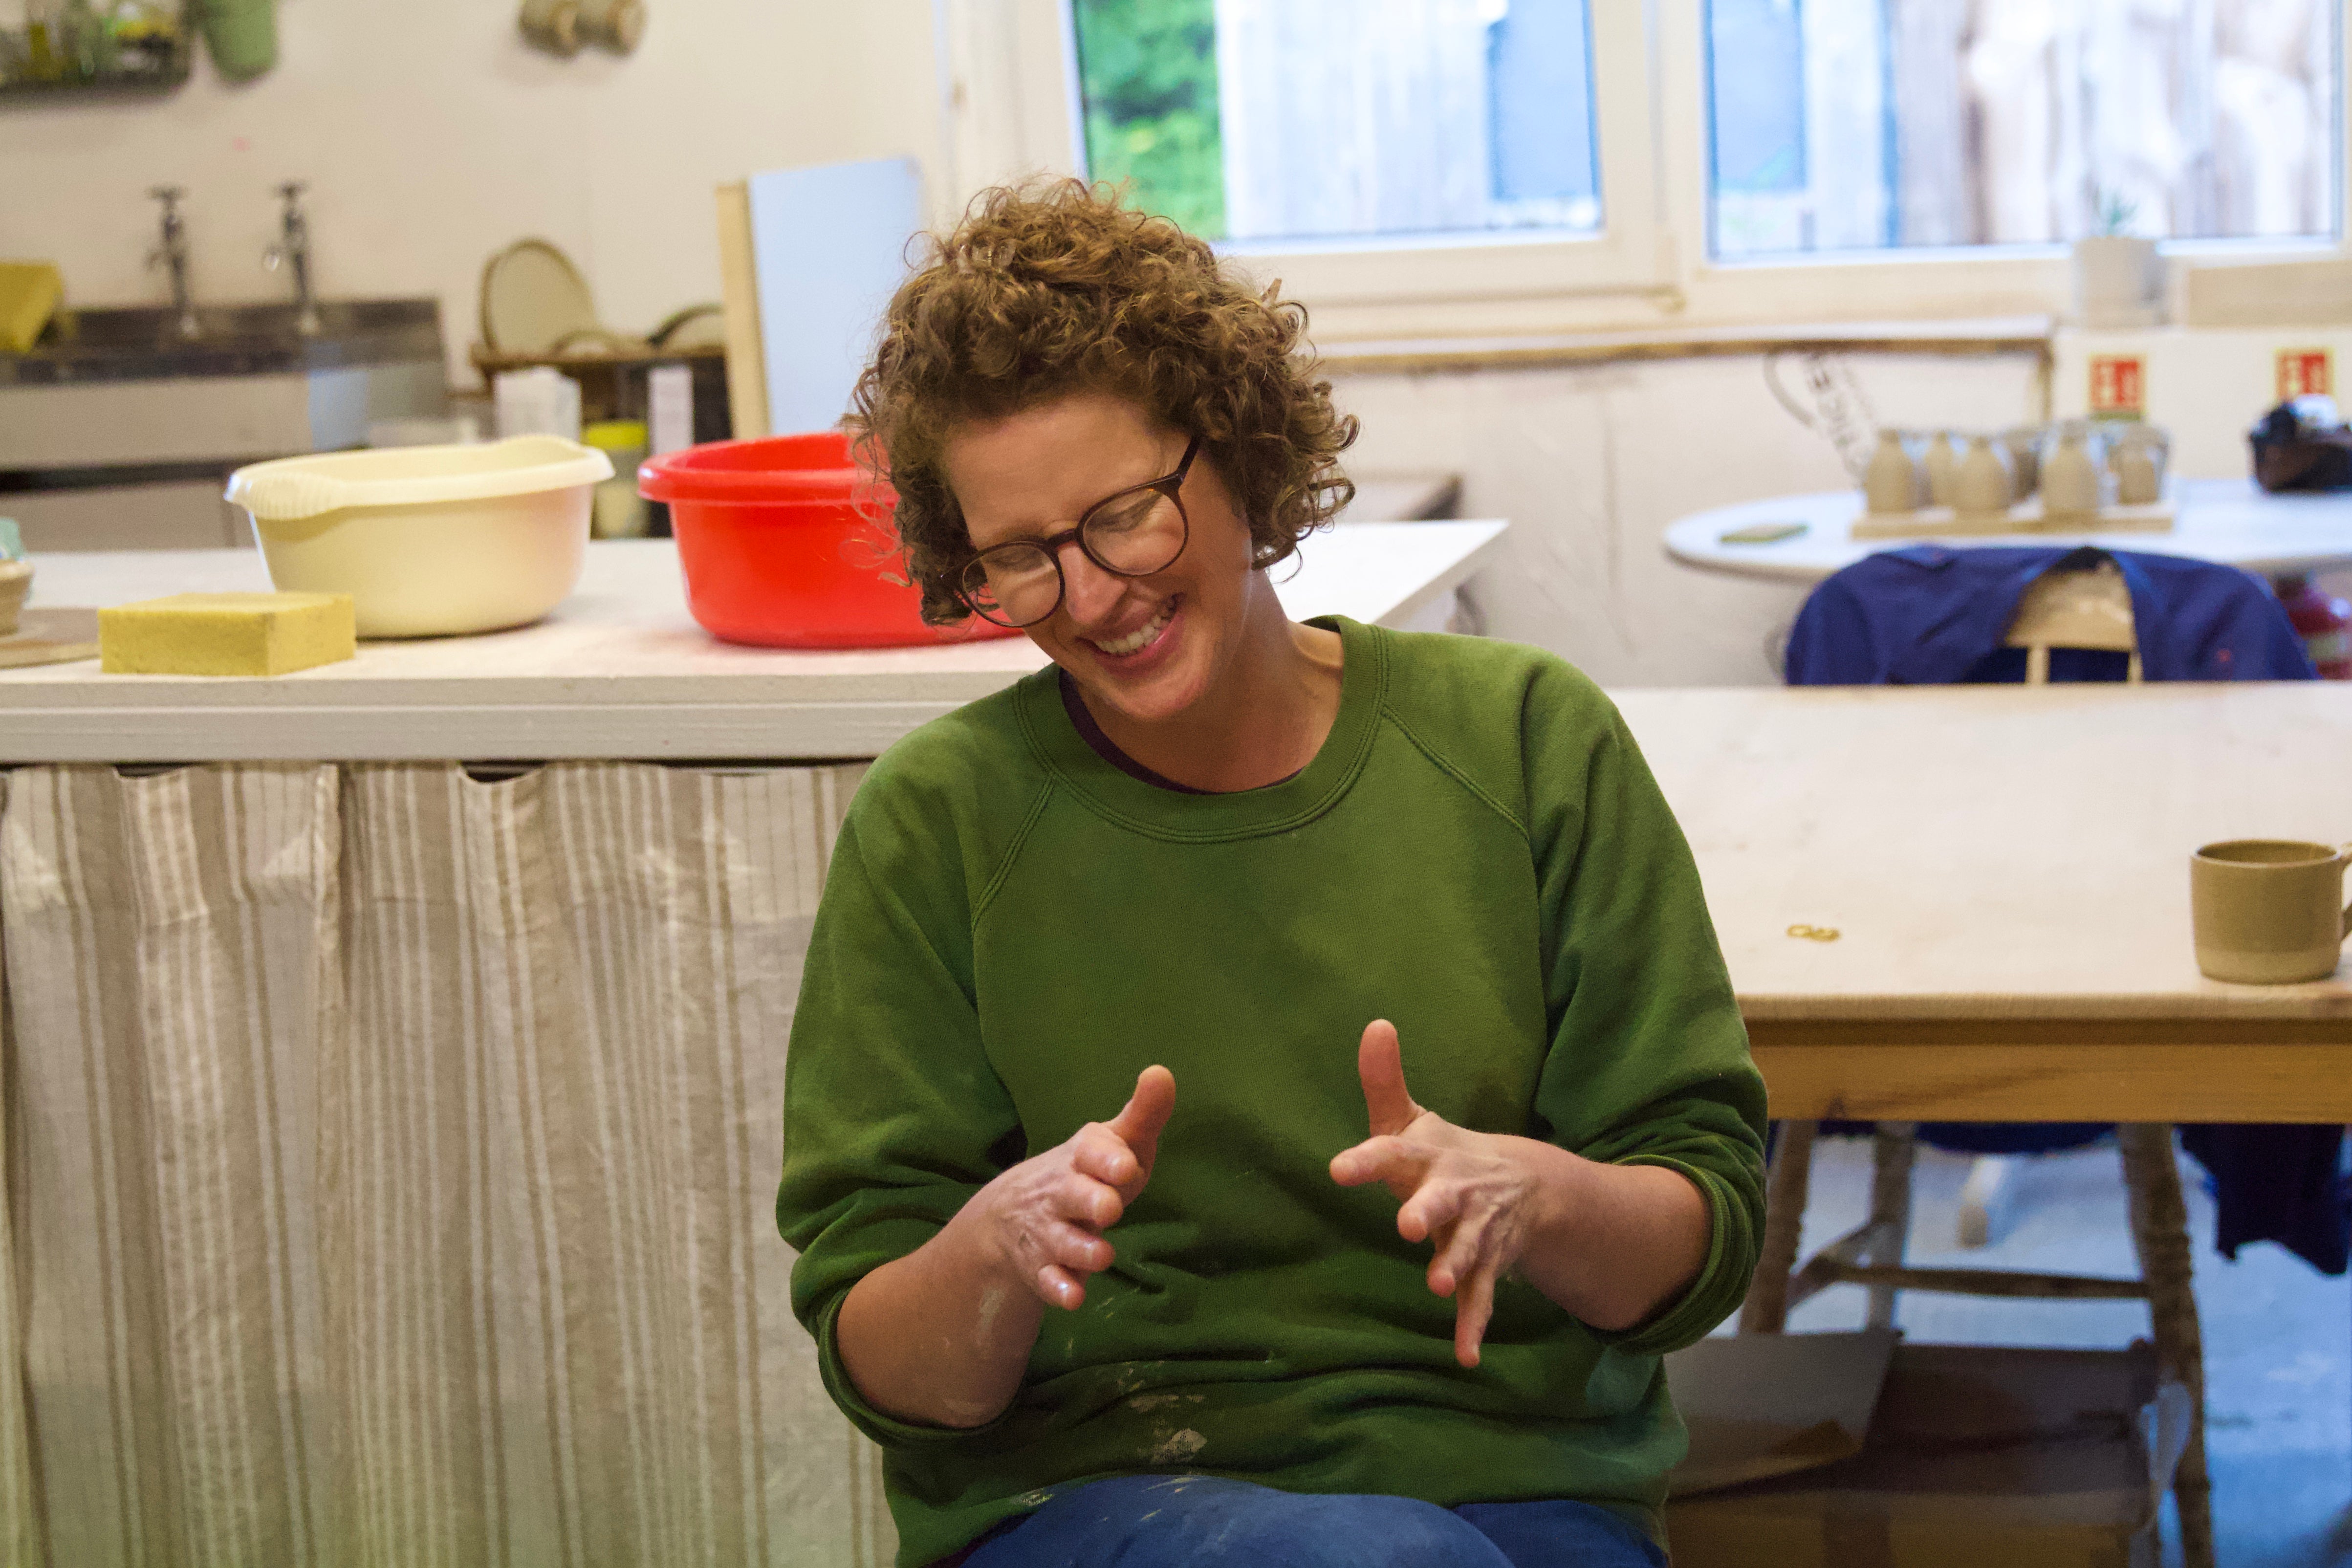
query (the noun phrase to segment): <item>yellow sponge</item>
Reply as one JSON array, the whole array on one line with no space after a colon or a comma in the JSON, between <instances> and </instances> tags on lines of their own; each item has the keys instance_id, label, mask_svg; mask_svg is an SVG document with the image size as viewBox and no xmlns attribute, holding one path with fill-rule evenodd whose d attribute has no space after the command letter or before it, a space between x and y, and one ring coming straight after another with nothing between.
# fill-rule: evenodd
<instances>
[{"instance_id":1,"label":"yellow sponge","mask_svg":"<svg viewBox=\"0 0 2352 1568\"><path fill-rule=\"evenodd\" d=\"M31 351L62 300L62 278L54 263L0 262L0 351L17 355Z\"/></svg>"},{"instance_id":2,"label":"yellow sponge","mask_svg":"<svg viewBox=\"0 0 2352 1568\"><path fill-rule=\"evenodd\" d=\"M355 619L352 595L289 593L182 594L99 611L101 668L104 672L222 676L271 676L350 658L355 654Z\"/></svg>"}]
</instances>

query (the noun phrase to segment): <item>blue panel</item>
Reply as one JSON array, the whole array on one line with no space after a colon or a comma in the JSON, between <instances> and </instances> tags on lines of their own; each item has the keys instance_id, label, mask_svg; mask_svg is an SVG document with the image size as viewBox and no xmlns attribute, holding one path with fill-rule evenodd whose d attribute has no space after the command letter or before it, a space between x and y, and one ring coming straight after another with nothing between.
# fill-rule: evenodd
<instances>
[{"instance_id":1,"label":"blue panel","mask_svg":"<svg viewBox=\"0 0 2352 1568\"><path fill-rule=\"evenodd\" d=\"M1807 184L1801 0L1709 0L1708 17L1714 188L1717 191L1768 193L1799 191Z\"/></svg>"},{"instance_id":2,"label":"blue panel","mask_svg":"<svg viewBox=\"0 0 2352 1568\"><path fill-rule=\"evenodd\" d=\"M777 171L753 175L748 186L771 427L778 435L832 428L845 412L856 380L871 353L883 311L907 270L906 247L922 222L919 171L911 159L898 158Z\"/></svg>"},{"instance_id":3,"label":"blue panel","mask_svg":"<svg viewBox=\"0 0 2352 1568\"><path fill-rule=\"evenodd\" d=\"M1493 194L1499 201L1597 197L1588 14L1585 0L1511 0L1507 15L1491 27L1488 41L1491 88Z\"/></svg>"}]
</instances>

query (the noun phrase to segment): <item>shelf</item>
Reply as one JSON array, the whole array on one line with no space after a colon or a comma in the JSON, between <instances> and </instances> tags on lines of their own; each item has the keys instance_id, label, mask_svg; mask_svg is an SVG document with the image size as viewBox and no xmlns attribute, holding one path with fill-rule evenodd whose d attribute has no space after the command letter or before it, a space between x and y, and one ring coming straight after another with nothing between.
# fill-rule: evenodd
<instances>
[{"instance_id":1,"label":"shelf","mask_svg":"<svg viewBox=\"0 0 2352 1568\"><path fill-rule=\"evenodd\" d=\"M550 353L494 353L478 342L468 351L471 363L487 375L502 372L547 366L569 373L626 368L665 363L724 360L726 353L723 343L706 343L676 348L634 347L617 346Z\"/></svg>"}]
</instances>

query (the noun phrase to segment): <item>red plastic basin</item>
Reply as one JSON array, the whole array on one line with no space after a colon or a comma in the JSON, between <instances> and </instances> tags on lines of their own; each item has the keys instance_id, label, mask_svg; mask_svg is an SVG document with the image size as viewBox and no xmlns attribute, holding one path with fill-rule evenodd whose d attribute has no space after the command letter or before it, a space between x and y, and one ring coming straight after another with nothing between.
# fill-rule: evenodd
<instances>
[{"instance_id":1,"label":"red plastic basin","mask_svg":"<svg viewBox=\"0 0 2352 1568\"><path fill-rule=\"evenodd\" d=\"M649 460L638 471L642 496L669 504L692 616L712 636L730 642L768 647L829 648L913 645L1018 635L974 617L953 627L929 627L919 619L919 592L908 581L887 520L895 497L887 488L873 486L851 461L846 435L836 431L703 444Z\"/></svg>"}]
</instances>

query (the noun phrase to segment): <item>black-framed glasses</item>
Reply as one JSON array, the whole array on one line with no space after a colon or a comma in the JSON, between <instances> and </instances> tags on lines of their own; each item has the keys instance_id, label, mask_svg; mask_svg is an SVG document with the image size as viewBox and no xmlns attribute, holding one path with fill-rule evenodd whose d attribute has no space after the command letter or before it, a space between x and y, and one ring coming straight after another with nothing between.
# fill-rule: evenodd
<instances>
[{"instance_id":1,"label":"black-framed glasses","mask_svg":"<svg viewBox=\"0 0 2352 1568\"><path fill-rule=\"evenodd\" d=\"M1181 499L1181 485L1203 442L1197 434L1191 439L1177 467L1166 476L1119 490L1087 508L1074 527L1041 540L1011 542L980 552L963 569L957 586L966 605L986 620L1010 627L1024 627L1043 621L1059 606L1066 589L1060 560L1061 547L1074 540L1087 557L1104 571L1123 577L1142 577L1167 568L1181 555L1189 539L1189 519Z\"/></svg>"}]
</instances>

